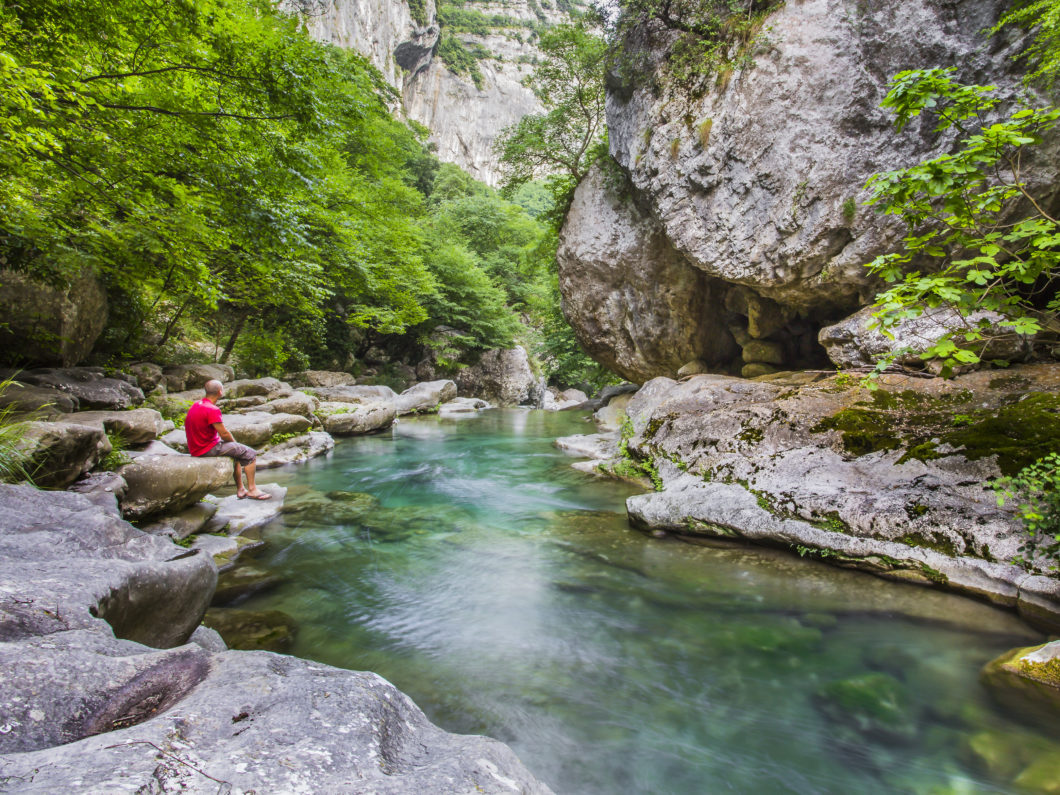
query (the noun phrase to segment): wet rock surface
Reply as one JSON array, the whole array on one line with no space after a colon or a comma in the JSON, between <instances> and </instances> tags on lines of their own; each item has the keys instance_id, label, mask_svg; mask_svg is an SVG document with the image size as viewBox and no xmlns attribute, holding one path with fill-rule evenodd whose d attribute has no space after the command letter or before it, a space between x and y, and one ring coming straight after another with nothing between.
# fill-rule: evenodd
<instances>
[{"instance_id":1,"label":"wet rock surface","mask_svg":"<svg viewBox=\"0 0 1060 795\"><path fill-rule=\"evenodd\" d=\"M836 564L862 568L889 577L957 590L1018 609L1029 620L1045 627L1060 627L1060 580L1040 561L1027 568L1016 564L1026 534L1009 506L999 507L989 482L1000 474L1010 474L1047 453L1060 438L1060 367L1034 364L1009 370L969 373L952 380L883 376L875 393L835 376L780 374L753 381L717 375L698 375L679 382L658 378L647 383L625 406L631 422L610 462L615 472L628 468L653 477L663 490L628 499L629 517L640 527L685 536L730 537L793 548ZM571 439L567 446L595 459L606 449L604 436L598 448L583 440Z\"/></svg>"},{"instance_id":2,"label":"wet rock surface","mask_svg":"<svg viewBox=\"0 0 1060 795\"><path fill-rule=\"evenodd\" d=\"M0 765L5 789L30 793L194 792L243 791L402 793L431 792L546 793L504 744L485 738L449 734L432 725L408 698L380 677L263 652L228 651L216 633L198 626L218 577L210 557L140 531L77 494L39 491L27 486L0 486L0 681ZM234 622L257 645L283 645L293 629L285 617L251 615Z\"/></svg>"}]
</instances>

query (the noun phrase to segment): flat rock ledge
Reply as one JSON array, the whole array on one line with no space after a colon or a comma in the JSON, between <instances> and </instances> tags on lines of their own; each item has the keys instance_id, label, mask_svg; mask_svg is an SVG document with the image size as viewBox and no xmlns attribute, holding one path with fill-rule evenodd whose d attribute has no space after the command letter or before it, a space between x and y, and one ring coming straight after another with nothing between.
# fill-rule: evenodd
<instances>
[{"instance_id":1,"label":"flat rock ledge","mask_svg":"<svg viewBox=\"0 0 1060 795\"><path fill-rule=\"evenodd\" d=\"M0 682L0 791L26 793L184 793L251 792L318 793L547 793L504 744L485 737L453 735L434 726L406 696L376 674L349 671L273 653L225 650L214 634L197 627L216 586L217 571L209 556L142 532L78 494L40 491L28 486L0 486Z\"/></svg>"},{"instance_id":2,"label":"flat rock ledge","mask_svg":"<svg viewBox=\"0 0 1060 795\"><path fill-rule=\"evenodd\" d=\"M1010 475L1060 445L1060 365L1037 364L965 374L951 380L882 375L874 392L861 387L855 377L814 372L780 373L749 379L699 373L680 380L658 378L647 382L607 424L597 419L600 429L620 426L619 432L558 440L559 447L592 460L579 469L635 480L653 491L627 499L627 511L634 526L654 534L732 539L780 547L835 565L865 570L888 578L948 589L1017 610L1027 621L1047 631L1060 632L1060 580L1043 559L1021 562L1025 532L1010 503L1000 507L990 483L1000 475Z\"/></svg>"}]
</instances>

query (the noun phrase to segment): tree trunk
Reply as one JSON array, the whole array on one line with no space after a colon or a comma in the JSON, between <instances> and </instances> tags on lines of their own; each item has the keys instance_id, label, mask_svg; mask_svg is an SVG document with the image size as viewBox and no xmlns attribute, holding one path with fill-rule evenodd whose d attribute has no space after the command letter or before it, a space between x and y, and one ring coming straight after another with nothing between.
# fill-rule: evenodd
<instances>
[{"instance_id":1,"label":"tree trunk","mask_svg":"<svg viewBox=\"0 0 1060 795\"><path fill-rule=\"evenodd\" d=\"M246 311L240 315L234 328L225 346L221 356L219 362L223 364L227 362L247 319L249 312Z\"/></svg>"}]
</instances>

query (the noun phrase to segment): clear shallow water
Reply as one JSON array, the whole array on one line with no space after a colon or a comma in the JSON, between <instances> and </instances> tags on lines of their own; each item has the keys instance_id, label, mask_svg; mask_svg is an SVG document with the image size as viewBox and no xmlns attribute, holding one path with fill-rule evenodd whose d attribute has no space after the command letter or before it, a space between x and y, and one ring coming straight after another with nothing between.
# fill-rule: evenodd
<instances>
[{"instance_id":1,"label":"clear shallow water","mask_svg":"<svg viewBox=\"0 0 1060 795\"><path fill-rule=\"evenodd\" d=\"M753 793L1021 792L1011 781L1033 760L1060 753L1058 741L996 713L976 676L981 665L1006 649L1045 640L1004 611L928 589L899 585L774 551L740 547L706 547L646 537L628 527L622 505L631 488L578 473L551 443L558 436L592 431L577 415L511 410L458 420L404 419L388 434L340 442L331 458L265 475L290 487L287 517L268 528L256 565L287 578L284 586L244 603L244 609L282 609L300 624L294 654L349 668L377 671L411 696L437 724L452 731L487 734L507 742L534 773L559 793ZM1013 742L1035 750L1025 759L1002 758L991 773L971 750ZM337 492L367 492L376 501Z\"/></svg>"}]
</instances>

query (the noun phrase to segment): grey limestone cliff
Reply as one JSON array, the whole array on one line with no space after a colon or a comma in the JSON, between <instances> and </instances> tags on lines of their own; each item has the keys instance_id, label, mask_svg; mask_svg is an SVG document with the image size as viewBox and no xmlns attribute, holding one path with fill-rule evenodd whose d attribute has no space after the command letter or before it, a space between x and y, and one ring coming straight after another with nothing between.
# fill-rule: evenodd
<instances>
[{"instance_id":1,"label":"grey limestone cliff","mask_svg":"<svg viewBox=\"0 0 1060 795\"><path fill-rule=\"evenodd\" d=\"M903 69L954 66L960 80L996 84L1002 97L1011 97L1021 84L1016 60L1022 42L1011 34L985 38L1006 4L1000 1L808 0L783 5L768 17L750 66L712 80L701 96L678 85L668 73L667 56L674 33L658 23L643 25L626 40L624 55L638 64L637 70L616 70L610 77L607 104L610 150L624 179L589 178L581 185L562 233L560 261L565 307L581 339L593 350L598 328L615 324L615 305L604 300L587 318L577 307L589 295L621 284L630 306L647 301L659 308L660 281L608 247L598 229L601 207L626 203L612 236L639 237L670 270L692 268L704 275L700 296L669 302L673 317L666 323L639 322L619 346L644 351L664 345L672 327L701 325L699 358L709 363L718 350L738 343L743 352L727 369L738 373L745 364L803 366L816 350L815 331L870 302L878 288L863 265L893 248L905 232L901 222L860 205L867 197L863 186L871 174L908 165L951 148L954 138L935 133L932 118L916 118L901 134L895 131L890 114L879 107L891 76ZM643 364L619 372L634 380L675 373L674 358L646 356ZM1055 172L1054 141L1029 178L1032 185L1052 185Z\"/></svg>"}]
</instances>

